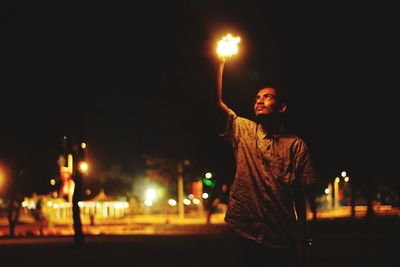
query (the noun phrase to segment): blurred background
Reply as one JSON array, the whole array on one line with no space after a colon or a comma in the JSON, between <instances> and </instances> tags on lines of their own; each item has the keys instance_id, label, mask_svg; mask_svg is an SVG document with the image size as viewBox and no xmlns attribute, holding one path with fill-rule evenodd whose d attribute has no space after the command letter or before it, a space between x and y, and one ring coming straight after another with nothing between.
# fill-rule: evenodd
<instances>
[{"instance_id":1,"label":"blurred background","mask_svg":"<svg viewBox=\"0 0 400 267\"><path fill-rule=\"evenodd\" d=\"M393 8L383 3L331 1L195 1L141 2L136 4L100 3L85 3L73 4L3 1L0 5L1 52L0 157L0 236L30 236L73 235L73 194L78 188L80 196L78 202L84 233L131 233L140 228L118 227L114 225L156 224L160 225L224 225L223 218L227 205L220 203L208 224L207 220L212 202L219 196L224 185L231 185L234 173L233 158L229 147L219 139L211 124L210 93L214 85L217 41L228 32L241 37L239 54L226 63L224 75L224 97L227 104L241 116L252 118L252 102L260 80L286 88L291 97L285 124L288 131L301 135L309 147L318 172L317 221L347 220L357 222L393 218L398 226L399 208L398 152L399 148L396 109L397 78L395 71L397 48L395 38L397 18ZM78 186L74 181L75 174L80 178Z\"/></svg>"}]
</instances>

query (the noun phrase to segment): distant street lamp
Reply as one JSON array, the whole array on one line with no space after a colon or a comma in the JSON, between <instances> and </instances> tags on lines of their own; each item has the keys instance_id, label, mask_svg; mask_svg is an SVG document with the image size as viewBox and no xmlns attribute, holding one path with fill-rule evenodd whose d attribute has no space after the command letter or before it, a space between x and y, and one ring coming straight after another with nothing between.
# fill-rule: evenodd
<instances>
[{"instance_id":1,"label":"distant street lamp","mask_svg":"<svg viewBox=\"0 0 400 267\"><path fill-rule=\"evenodd\" d=\"M91 191L88 187L85 191L85 193L87 196L91 195Z\"/></svg>"},{"instance_id":2,"label":"distant street lamp","mask_svg":"<svg viewBox=\"0 0 400 267\"><path fill-rule=\"evenodd\" d=\"M87 162L86 161L83 161L79 162L79 166L78 164L80 172L85 173L85 174L89 172L88 171L89 167Z\"/></svg>"},{"instance_id":3,"label":"distant street lamp","mask_svg":"<svg viewBox=\"0 0 400 267\"><path fill-rule=\"evenodd\" d=\"M191 200L186 198L185 197L183 201L184 205L185 205L189 206L191 204Z\"/></svg>"},{"instance_id":4,"label":"distant street lamp","mask_svg":"<svg viewBox=\"0 0 400 267\"><path fill-rule=\"evenodd\" d=\"M174 199L169 199L168 202L169 205L172 206L176 206L177 205L177 201Z\"/></svg>"},{"instance_id":5,"label":"distant street lamp","mask_svg":"<svg viewBox=\"0 0 400 267\"><path fill-rule=\"evenodd\" d=\"M342 171L341 174L341 178L340 177L336 177L334 181L334 203L335 208L338 208L340 204L339 202L340 194L340 181L341 179L342 177L345 183L345 184L342 189L342 196L343 198L344 186L349 182L349 178L347 175L346 171Z\"/></svg>"},{"instance_id":6,"label":"distant street lamp","mask_svg":"<svg viewBox=\"0 0 400 267\"><path fill-rule=\"evenodd\" d=\"M151 188L150 188L146 190L145 193L145 199L153 201L156 199L157 194L155 189Z\"/></svg>"},{"instance_id":7,"label":"distant street lamp","mask_svg":"<svg viewBox=\"0 0 400 267\"><path fill-rule=\"evenodd\" d=\"M350 198L349 193L350 195L349 189L352 189L349 186L349 184L350 178L348 177L346 172L342 172L342 176L345 183L343 185L342 191L343 199L344 199L346 195L347 197L346 204L349 205L351 201L347 199L349 199Z\"/></svg>"}]
</instances>

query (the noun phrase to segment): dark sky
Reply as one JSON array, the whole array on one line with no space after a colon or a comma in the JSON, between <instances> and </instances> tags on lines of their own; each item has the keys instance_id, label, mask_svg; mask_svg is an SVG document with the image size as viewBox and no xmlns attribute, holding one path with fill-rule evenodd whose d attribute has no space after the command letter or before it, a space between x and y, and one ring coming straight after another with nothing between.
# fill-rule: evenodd
<instances>
[{"instance_id":1,"label":"dark sky","mask_svg":"<svg viewBox=\"0 0 400 267\"><path fill-rule=\"evenodd\" d=\"M240 35L242 39L240 55L226 64L224 78L224 96L227 103L242 116L252 117L252 101L258 80L269 80L290 90L292 98L288 113L287 128L303 137L309 145L322 176L333 175L343 169L380 173L393 177L396 173L398 142L396 92L398 88L395 55L398 49L394 40L397 32L394 9L383 4L368 4L363 1L293 1L157 1L149 1L126 4L108 3L70 5L33 3L19 4L3 1L0 8L1 52L2 77L1 82L1 125L0 156L5 159L17 159L33 167L37 176L50 176L60 152L62 136L75 136L81 117L84 138L88 144L88 153L99 172L115 164L122 164L127 171L133 171L142 164L141 155L156 153L173 155L180 158L189 158L201 168L214 170L226 178L231 174L231 160L228 148L220 141L210 127L212 116L207 109L210 89L213 84L214 53L216 41L227 32Z\"/></svg>"}]
</instances>

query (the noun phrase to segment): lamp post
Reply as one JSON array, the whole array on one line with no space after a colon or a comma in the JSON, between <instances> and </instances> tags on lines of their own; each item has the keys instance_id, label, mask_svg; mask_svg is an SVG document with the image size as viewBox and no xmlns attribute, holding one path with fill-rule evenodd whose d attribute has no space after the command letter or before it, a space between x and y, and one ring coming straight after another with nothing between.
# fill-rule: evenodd
<instances>
[{"instance_id":1,"label":"lamp post","mask_svg":"<svg viewBox=\"0 0 400 267\"><path fill-rule=\"evenodd\" d=\"M341 179L342 178L345 183L343 186L341 194L343 199L343 196L344 188L348 183L350 178L347 175L346 171L342 171L341 174L341 178L340 177L336 177L334 181L334 203L335 208L338 208L340 204L340 186L339 184Z\"/></svg>"},{"instance_id":2,"label":"lamp post","mask_svg":"<svg viewBox=\"0 0 400 267\"><path fill-rule=\"evenodd\" d=\"M344 170L341 174L342 177L344 182L342 189L342 197L344 200L347 195L347 200L345 202L348 206L350 201L348 201L349 197L349 183L350 179L345 171Z\"/></svg>"},{"instance_id":3,"label":"lamp post","mask_svg":"<svg viewBox=\"0 0 400 267\"><path fill-rule=\"evenodd\" d=\"M334 206L336 210L339 206L339 186L340 178L338 177L336 177L334 181Z\"/></svg>"},{"instance_id":4,"label":"lamp post","mask_svg":"<svg viewBox=\"0 0 400 267\"><path fill-rule=\"evenodd\" d=\"M177 166L178 180L178 214L180 219L184 219L184 205L183 200L184 196L183 175L183 167L181 162L178 162Z\"/></svg>"},{"instance_id":5,"label":"lamp post","mask_svg":"<svg viewBox=\"0 0 400 267\"><path fill-rule=\"evenodd\" d=\"M325 193L327 196L327 203L328 209L332 209L332 185L333 184L329 183L327 188L325 189Z\"/></svg>"}]
</instances>

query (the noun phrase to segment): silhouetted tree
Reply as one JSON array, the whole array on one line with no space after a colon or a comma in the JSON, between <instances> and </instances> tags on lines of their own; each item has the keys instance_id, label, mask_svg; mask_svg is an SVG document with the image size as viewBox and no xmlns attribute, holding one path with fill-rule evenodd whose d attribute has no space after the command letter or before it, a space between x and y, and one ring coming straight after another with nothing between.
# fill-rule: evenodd
<instances>
[{"instance_id":1,"label":"silhouetted tree","mask_svg":"<svg viewBox=\"0 0 400 267\"><path fill-rule=\"evenodd\" d=\"M80 213L80 208L78 204L82 199L83 189L83 174L79 168L79 163L83 161L85 156L84 154L84 150L81 146L81 142L78 144L74 144L73 149L74 156L73 171L73 178L75 183L74 194L73 192L72 202L73 218L74 234L74 238L75 244L79 245L83 245L85 242L85 240L82 228L82 223Z\"/></svg>"},{"instance_id":2,"label":"silhouetted tree","mask_svg":"<svg viewBox=\"0 0 400 267\"><path fill-rule=\"evenodd\" d=\"M22 176L23 172L22 170L17 173L15 173L11 174L11 179L10 183L11 183L7 199L7 217L9 225L9 233L10 237L15 237L15 229L19 219L21 203L23 198L18 192L18 182L18 178Z\"/></svg>"}]
</instances>

